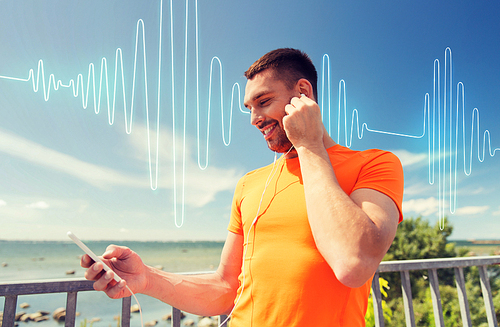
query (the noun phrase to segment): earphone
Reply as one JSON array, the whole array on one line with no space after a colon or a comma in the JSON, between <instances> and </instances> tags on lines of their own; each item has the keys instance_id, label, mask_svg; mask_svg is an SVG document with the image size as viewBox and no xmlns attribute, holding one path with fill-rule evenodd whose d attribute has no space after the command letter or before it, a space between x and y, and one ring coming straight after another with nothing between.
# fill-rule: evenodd
<instances>
[{"instance_id":1,"label":"earphone","mask_svg":"<svg viewBox=\"0 0 500 327\"><path fill-rule=\"evenodd\" d=\"M252 229L258 219L262 204L265 193L271 181L274 177L277 172L282 160L294 147L293 144L286 153L280 157L278 165L276 165L277 156L277 152L275 152L273 166L270 173L267 178L259 203L256 215L249 228L246 237L247 243ZM242 263L242 277L241 290L239 295L231 311L224 321L217 326L220 327L228 321L242 296L245 286L245 267ZM245 262L246 258L247 251L249 247L247 246L244 251L242 261L243 264Z\"/></svg>"},{"instance_id":2,"label":"earphone","mask_svg":"<svg viewBox=\"0 0 500 327\"><path fill-rule=\"evenodd\" d=\"M262 194L259 203L256 214L248 230L246 237L247 243L251 232L259 217L264 196L269 185L278 171L282 161L286 156L294 147L292 145L285 154L282 155L278 161L277 156L277 152L275 152L272 168L266 180ZM108 266L72 233L68 231L67 235L86 253L96 262L101 262L105 271L112 270ZM241 291L231 311L225 320L220 323L219 327L226 323L230 318L233 312L240 300L245 288L245 279L246 277L244 263L242 266L242 286ZM131 293L139 307L141 326L144 326L142 313L142 309L136 296L126 284L126 289ZM246 246L243 254L242 263L246 261L245 260L249 246ZM115 281L119 282L121 279L115 272L114 277Z\"/></svg>"}]
</instances>

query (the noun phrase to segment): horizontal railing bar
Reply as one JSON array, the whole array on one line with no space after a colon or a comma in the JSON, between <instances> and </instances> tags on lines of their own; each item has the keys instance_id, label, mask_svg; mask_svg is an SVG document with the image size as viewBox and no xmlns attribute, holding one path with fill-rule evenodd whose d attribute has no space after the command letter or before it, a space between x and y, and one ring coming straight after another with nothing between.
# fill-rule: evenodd
<instances>
[{"instance_id":1,"label":"horizontal railing bar","mask_svg":"<svg viewBox=\"0 0 500 327\"><path fill-rule=\"evenodd\" d=\"M93 291L93 281L89 281L84 279L70 279L72 280L54 281L42 281L44 280L25 282L18 282L12 283L6 282L0 283L0 296L13 295L28 295L35 294L58 293L88 291Z\"/></svg>"},{"instance_id":2,"label":"horizontal railing bar","mask_svg":"<svg viewBox=\"0 0 500 327\"><path fill-rule=\"evenodd\" d=\"M63 280L38 280L20 281L0 282L0 296L5 296L10 294L23 295L70 292L75 291L93 291L93 285L94 281L83 279L67 279ZM199 275L212 273L215 271L203 271L201 272L183 272L178 274L185 275Z\"/></svg>"},{"instance_id":3,"label":"horizontal railing bar","mask_svg":"<svg viewBox=\"0 0 500 327\"><path fill-rule=\"evenodd\" d=\"M408 270L440 269L446 268L465 267L474 266L491 265L500 263L500 256L484 256L482 257L463 257L428 259L408 260L388 261L384 261L379 265L378 272L394 272Z\"/></svg>"}]
</instances>

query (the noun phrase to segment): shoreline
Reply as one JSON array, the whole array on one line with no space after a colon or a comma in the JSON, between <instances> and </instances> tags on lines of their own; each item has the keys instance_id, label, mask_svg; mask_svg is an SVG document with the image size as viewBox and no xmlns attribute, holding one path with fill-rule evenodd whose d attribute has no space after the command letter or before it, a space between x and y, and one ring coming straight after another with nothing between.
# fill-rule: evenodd
<instances>
[{"instance_id":1,"label":"shoreline","mask_svg":"<svg viewBox=\"0 0 500 327\"><path fill-rule=\"evenodd\" d=\"M33 281L41 282L60 281L85 280L83 276L85 269L80 266L80 258L84 252L69 239L64 241L0 241L0 263L5 262L5 266L0 266L0 285L18 283L22 284ZM128 246L139 254L145 264L175 273L203 273L215 270L219 263L224 242L210 241L162 242L135 242L112 242ZM76 319L75 325L86 327L93 318L100 318L100 321L94 321L91 327L114 327L117 323L114 317L121 314L121 300L114 300L107 297L103 292L89 291L82 291L77 294L77 311L81 313ZM55 309L66 306L67 293L54 293L52 294L22 295L18 297L16 309L30 314L35 313L39 310L47 311L52 314ZM170 306L160 301L141 294L136 294L143 310L144 322L150 322L157 321L156 327L169 327L170 323L161 319L172 311ZM104 252L110 241L87 241L87 246L98 255ZM48 320L38 322L30 321L31 327L64 327L62 323L55 322L52 317ZM138 314L131 314L131 327L140 327L140 319ZM30 304L30 309L21 309L18 305L25 302ZM0 312L5 304L5 297L1 296L0 301ZM197 321L198 317L188 313L187 317ZM74 274L67 275L67 271L74 271ZM131 305L136 304L134 298Z\"/></svg>"}]
</instances>

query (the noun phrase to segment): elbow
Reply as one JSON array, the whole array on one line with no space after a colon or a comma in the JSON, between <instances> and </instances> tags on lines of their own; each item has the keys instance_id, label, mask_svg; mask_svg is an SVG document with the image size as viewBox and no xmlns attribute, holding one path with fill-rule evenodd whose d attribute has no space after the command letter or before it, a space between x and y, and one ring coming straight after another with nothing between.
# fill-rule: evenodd
<instances>
[{"instance_id":1,"label":"elbow","mask_svg":"<svg viewBox=\"0 0 500 327\"><path fill-rule=\"evenodd\" d=\"M339 262L334 266L330 265L335 275L339 282L346 286L350 288L357 288L362 286L368 281L372 278L377 269L380 262L372 259L355 257L353 258L349 258L343 261Z\"/></svg>"},{"instance_id":2,"label":"elbow","mask_svg":"<svg viewBox=\"0 0 500 327\"><path fill-rule=\"evenodd\" d=\"M237 289L230 286L227 290L226 294L225 294L222 306L223 309L218 313L215 315L226 314L224 315L229 315L232 311L235 304L235 302L234 301L237 295Z\"/></svg>"},{"instance_id":3,"label":"elbow","mask_svg":"<svg viewBox=\"0 0 500 327\"><path fill-rule=\"evenodd\" d=\"M220 311L213 315L218 315L222 314L229 315L233 309L234 305L234 301L237 295L237 291L239 286L239 282L238 278L232 278L224 279L218 271L216 274L220 279L222 283L224 291L222 292L223 294L220 299L221 300Z\"/></svg>"},{"instance_id":4,"label":"elbow","mask_svg":"<svg viewBox=\"0 0 500 327\"><path fill-rule=\"evenodd\" d=\"M390 245L391 244L377 247L372 247L370 251L357 249L354 252L346 253L342 256L337 256L327 261L332 269L338 280L344 285L351 288L356 288L362 286L373 277L378 268Z\"/></svg>"},{"instance_id":5,"label":"elbow","mask_svg":"<svg viewBox=\"0 0 500 327\"><path fill-rule=\"evenodd\" d=\"M359 274L355 274L349 273L351 274L344 274L337 276L337 273L336 276L340 283L347 287L352 288L357 288L362 286L374 275L372 274L368 276L360 276Z\"/></svg>"}]
</instances>

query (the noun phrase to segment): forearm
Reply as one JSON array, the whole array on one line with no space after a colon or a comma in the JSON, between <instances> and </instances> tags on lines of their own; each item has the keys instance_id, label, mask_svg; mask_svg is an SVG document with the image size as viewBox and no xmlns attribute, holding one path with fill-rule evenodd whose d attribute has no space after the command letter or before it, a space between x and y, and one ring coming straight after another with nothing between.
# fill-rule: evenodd
<instances>
[{"instance_id":1,"label":"forearm","mask_svg":"<svg viewBox=\"0 0 500 327\"><path fill-rule=\"evenodd\" d=\"M147 274L148 285L143 293L156 298L181 310L194 314L206 316L217 315L228 313L232 308L234 299L236 295L236 290L216 272L215 273L198 275L183 275L164 272L148 266Z\"/></svg>"},{"instance_id":2,"label":"forearm","mask_svg":"<svg viewBox=\"0 0 500 327\"><path fill-rule=\"evenodd\" d=\"M353 201L342 189L338 183L327 152L324 146L314 147L299 147L297 151L300 161L309 223L318 249L335 273L338 279L343 283L352 287L361 285L372 276L387 249L387 241L384 241L385 234L363 210L361 206Z\"/></svg>"}]
</instances>

